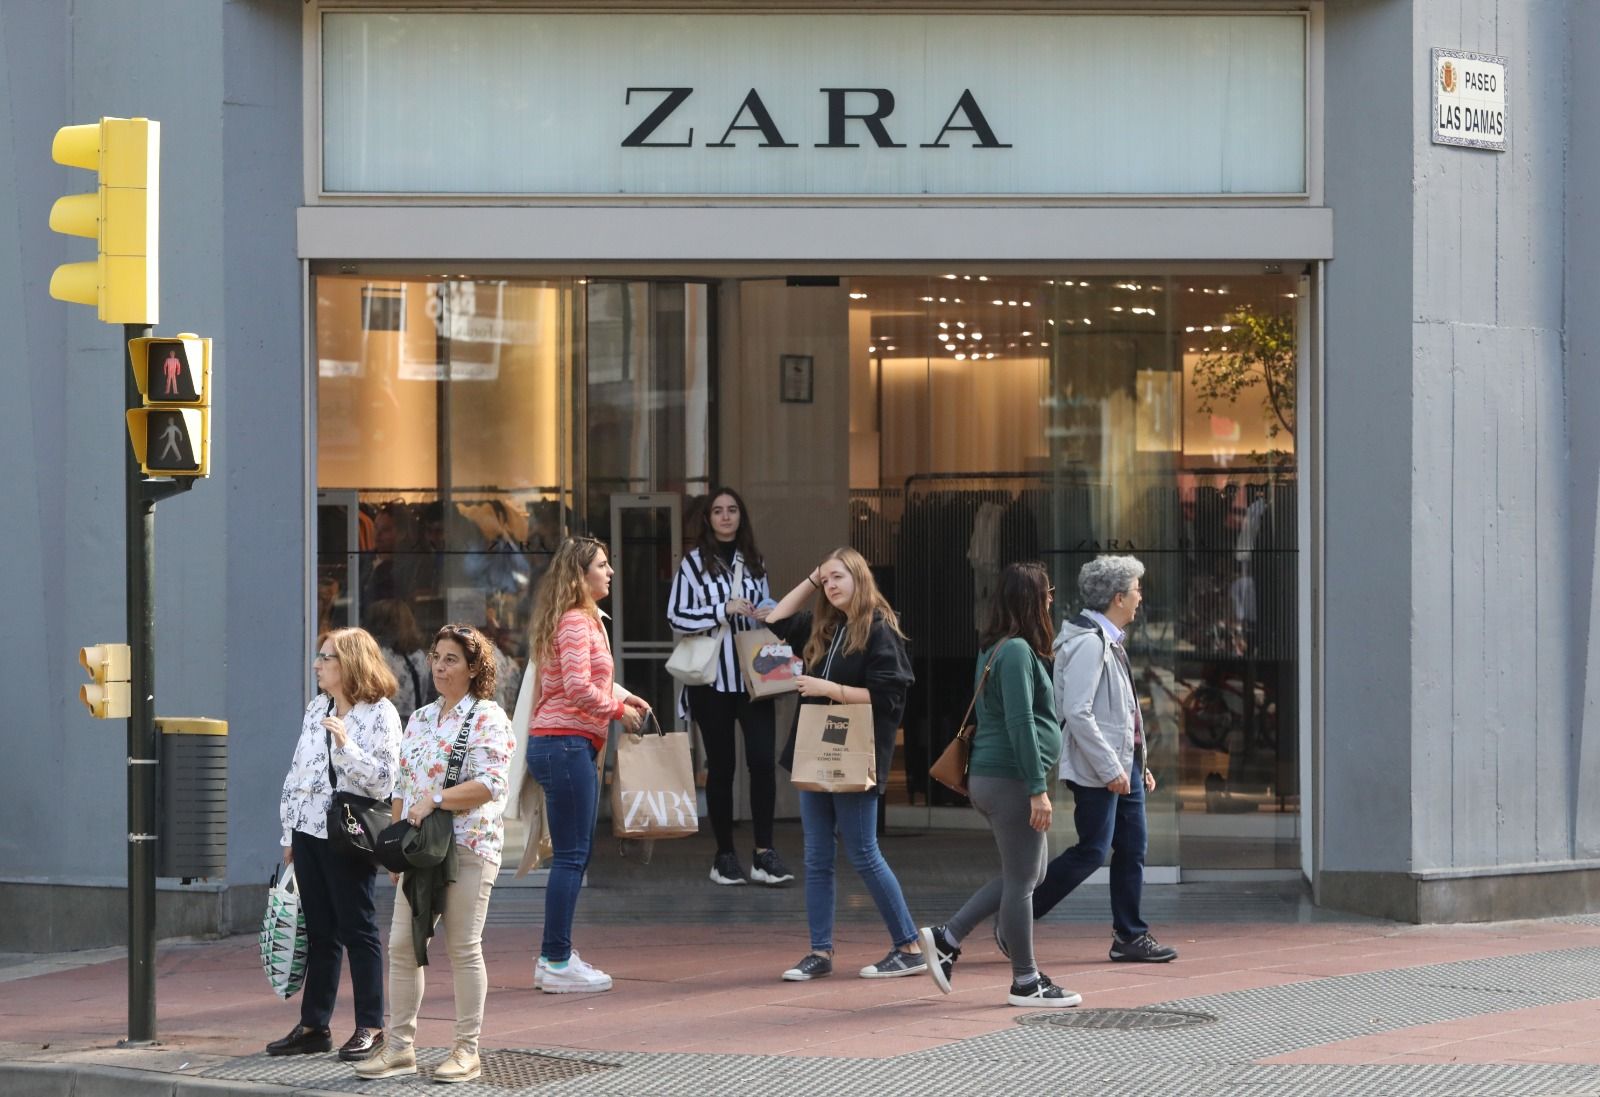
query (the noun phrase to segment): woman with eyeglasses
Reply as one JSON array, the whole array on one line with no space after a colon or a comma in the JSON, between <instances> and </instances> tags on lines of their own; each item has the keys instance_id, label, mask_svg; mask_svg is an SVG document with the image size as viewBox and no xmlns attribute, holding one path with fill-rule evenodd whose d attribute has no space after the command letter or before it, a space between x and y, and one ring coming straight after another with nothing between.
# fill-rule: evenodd
<instances>
[{"instance_id":1,"label":"woman with eyeglasses","mask_svg":"<svg viewBox=\"0 0 1600 1097\"><path fill-rule=\"evenodd\" d=\"M267 1045L268 1055L316 1054L333 1050L330 1024L336 1003L343 954L348 953L355 1010L355 1032L339 1049L339 1058L353 1062L371 1055L383 1034L383 973L375 904L375 865L336 853L329 848L326 817L334 795L330 772L337 777L337 788L384 800L392 794L401 733L398 714L390 699L398 687L373 636L359 628L342 628L325 634L313 662L318 692L306 707L300 734L279 802L284 865L293 864L306 923L308 954L300 1020L286 1036Z\"/></svg>"},{"instance_id":2,"label":"woman with eyeglasses","mask_svg":"<svg viewBox=\"0 0 1600 1097\"><path fill-rule=\"evenodd\" d=\"M433 683L439 698L413 712L402 741L393 804L396 819L404 818L417 828L435 811L451 812L458 872L443 893L443 915L437 923L446 940L452 970L456 1020L450 1055L431 1074L435 1082L468 1082L481 1076L479 1041L488 986L481 936L504 844L503 814L508 792L508 766L515 747L509 719L495 700L496 662L492 646L476 627L450 623L435 633L430 654ZM389 938L390 1024L381 1052L354 1067L361 1078L377 1079L418 1073L413 1041L424 990L424 968L418 963L413 936L413 909L404 889L397 889ZM463 743L458 780L445 787L457 743Z\"/></svg>"},{"instance_id":3,"label":"woman with eyeglasses","mask_svg":"<svg viewBox=\"0 0 1600 1097\"><path fill-rule=\"evenodd\" d=\"M1056 710L1052 678L1052 588L1045 567L1036 563L1012 563L1003 570L990 605L974 680L976 732L970 747L969 786L970 801L989 824L1000 854L1000 875L980 888L948 922L919 930L929 974L943 993L950 993L953 968L961 952L960 943L985 919L997 917L997 938L1007 942L1013 975L1007 1003L1022 1008L1078 1006L1081 996L1055 984L1036 967L1033 946L1033 892L1045 876L1048 859L1047 833L1054 813L1049 793L1062 750L1062 733Z\"/></svg>"},{"instance_id":4,"label":"woman with eyeglasses","mask_svg":"<svg viewBox=\"0 0 1600 1097\"><path fill-rule=\"evenodd\" d=\"M546 993L604 992L612 988L612 977L581 959L571 944L572 927L582 882L591 854L599 790L596 759L606 747L610 722L618 719L629 732L638 732L651 708L647 702L616 685L613 659L598 603L610 595L613 571L602 542L588 537L565 540L558 548L539 586L530 629L530 656L538 665L539 697L529 723L528 771L544 790L552 850L540 954L535 964L534 985Z\"/></svg>"}]
</instances>

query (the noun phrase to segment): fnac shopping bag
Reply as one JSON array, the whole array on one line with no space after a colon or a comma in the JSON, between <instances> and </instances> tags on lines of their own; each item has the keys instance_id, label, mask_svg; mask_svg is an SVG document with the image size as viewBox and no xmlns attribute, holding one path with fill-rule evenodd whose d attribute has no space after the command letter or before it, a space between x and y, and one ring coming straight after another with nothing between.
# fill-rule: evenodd
<instances>
[{"instance_id":1,"label":"fnac shopping bag","mask_svg":"<svg viewBox=\"0 0 1600 1097\"><path fill-rule=\"evenodd\" d=\"M790 645L764 627L735 634L735 643L748 695L754 700L794 691L796 676L803 673L803 661L797 657Z\"/></svg>"},{"instance_id":2,"label":"fnac shopping bag","mask_svg":"<svg viewBox=\"0 0 1600 1097\"><path fill-rule=\"evenodd\" d=\"M686 733L664 733L651 715L643 735L623 733L617 740L615 766L611 788L611 810L614 836L630 838L671 838L695 835L698 830L697 799L691 757L690 736Z\"/></svg>"},{"instance_id":3,"label":"fnac shopping bag","mask_svg":"<svg viewBox=\"0 0 1600 1097\"><path fill-rule=\"evenodd\" d=\"M282 868L281 879L276 870L269 887L267 904L258 939L261 962L269 983L276 994L285 999L292 997L301 987L305 978L308 948L305 924L293 864Z\"/></svg>"},{"instance_id":4,"label":"fnac shopping bag","mask_svg":"<svg viewBox=\"0 0 1600 1097\"><path fill-rule=\"evenodd\" d=\"M791 782L799 789L824 792L860 792L876 788L876 755L871 704L802 704L799 709Z\"/></svg>"}]
</instances>

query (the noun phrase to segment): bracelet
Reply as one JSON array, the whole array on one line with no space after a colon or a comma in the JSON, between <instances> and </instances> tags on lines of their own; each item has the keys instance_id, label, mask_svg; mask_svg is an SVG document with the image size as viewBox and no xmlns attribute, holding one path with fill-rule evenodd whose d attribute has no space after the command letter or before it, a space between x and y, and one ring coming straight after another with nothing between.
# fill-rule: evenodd
<instances>
[{"instance_id":1,"label":"bracelet","mask_svg":"<svg viewBox=\"0 0 1600 1097\"><path fill-rule=\"evenodd\" d=\"M809 573L806 577L807 581L815 588L819 590L821 589L820 585L816 581Z\"/></svg>"}]
</instances>

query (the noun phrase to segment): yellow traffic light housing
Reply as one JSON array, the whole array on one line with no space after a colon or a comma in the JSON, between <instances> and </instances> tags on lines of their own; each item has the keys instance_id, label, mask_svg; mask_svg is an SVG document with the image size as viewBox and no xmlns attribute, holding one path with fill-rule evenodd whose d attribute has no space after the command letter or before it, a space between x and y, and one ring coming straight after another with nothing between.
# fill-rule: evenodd
<instances>
[{"instance_id":1,"label":"yellow traffic light housing","mask_svg":"<svg viewBox=\"0 0 1600 1097\"><path fill-rule=\"evenodd\" d=\"M143 118L107 118L95 124L62 127L55 135L51 152L55 162L97 172L99 184L96 193L62 196L52 207L48 226L54 231L98 240L97 260L66 264L55 269L50 282L50 295L56 299L95 306L102 323L153 324L158 320L159 163L160 123Z\"/></svg>"},{"instance_id":2,"label":"yellow traffic light housing","mask_svg":"<svg viewBox=\"0 0 1600 1097\"><path fill-rule=\"evenodd\" d=\"M146 475L160 477L205 477L209 475L211 379L211 340L187 332L177 336L137 338L129 341L130 362L145 406L127 411L128 430L135 457Z\"/></svg>"},{"instance_id":3,"label":"yellow traffic light housing","mask_svg":"<svg viewBox=\"0 0 1600 1097\"><path fill-rule=\"evenodd\" d=\"M79 697L94 717L104 719L118 719L130 717L131 650L127 644L100 644L81 648L79 652L79 661L88 671L91 682L80 687Z\"/></svg>"}]
</instances>

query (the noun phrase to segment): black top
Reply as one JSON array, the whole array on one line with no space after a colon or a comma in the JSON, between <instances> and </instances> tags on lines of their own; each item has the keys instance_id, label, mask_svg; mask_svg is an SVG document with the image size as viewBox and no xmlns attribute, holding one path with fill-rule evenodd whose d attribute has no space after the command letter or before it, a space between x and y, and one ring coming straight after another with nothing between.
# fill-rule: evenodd
<instances>
[{"instance_id":1,"label":"black top","mask_svg":"<svg viewBox=\"0 0 1600 1097\"><path fill-rule=\"evenodd\" d=\"M907 693L915 678L902 639L879 616L875 615L865 649L846 654L841 645L825 675L826 679L846 686L866 688L871 694L879 794L886 789L896 736L905 708ZM766 623L773 633L790 644L797 653L802 652L812 630L813 614L808 609L785 619ZM799 709L779 762L787 770L792 770ZM802 698L801 704L830 704L827 698ZM823 677L823 667L807 666L806 674Z\"/></svg>"}]
</instances>

